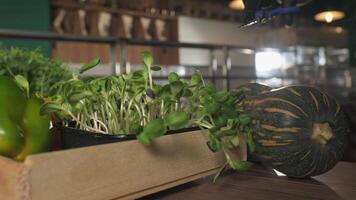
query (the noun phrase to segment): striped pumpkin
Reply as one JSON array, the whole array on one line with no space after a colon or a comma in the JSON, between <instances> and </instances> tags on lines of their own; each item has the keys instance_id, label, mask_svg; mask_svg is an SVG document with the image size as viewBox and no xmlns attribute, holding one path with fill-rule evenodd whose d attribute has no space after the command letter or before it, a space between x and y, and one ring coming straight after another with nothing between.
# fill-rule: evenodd
<instances>
[{"instance_id":1,"label":"striped pumpkin","mask_svg":"<svg viewBox=\"0 0 356 200\"><path fill-rule=\"evenodd\" d=\"M324 173L332 168L342 158L346 142L346 135L348 131L348 124L339 104L332 98L328 95L315 88L306 86L292 86L270 91L268 87L256 84L244 86L238 89L245 94L245 98L241 101L240 106L243 106L253 119L253 138L256 145L256 155L262 162L285 174L290 177L306 177L315 176Z\"/></svg>"}]
</instances>

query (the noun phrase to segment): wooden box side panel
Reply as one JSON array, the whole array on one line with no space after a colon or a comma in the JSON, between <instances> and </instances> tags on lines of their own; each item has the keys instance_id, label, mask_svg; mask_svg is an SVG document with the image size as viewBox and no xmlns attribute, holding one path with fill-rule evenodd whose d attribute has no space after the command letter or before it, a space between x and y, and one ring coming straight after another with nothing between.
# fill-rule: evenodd
<instances>
[{"instance_id":1,"label":"wooden box side panel","mask_svg":"<svg viewBox=\"0 0 356 200\"><path fill-rule=\"evenodd\" d=\"M146 147L136 141L131 141L78 149L43 154L28 157L25 164L31 167L31 194L33 199L40 200L60 200L64 199L69 200L79 200L84 199L89 200L126 199L130 199L139 197L214 173L224 162L224 157L222 153L214 153L209 150L206 145L206 136L200 131L187 133L170 135L159 138L150 146Z\"/></svg>"},{"instance_id":2,"label":"wooden box side panel","mask_svg":"<svg viewBox=\"0 0 356 200\"><path fill-rule=\"evenodd\" d=\"M30 185L28 180L29 174L29 169L23 163L17 162L7 158L0 156L0 200L29 200L30 196Z\"/></svg>"}]
</instances>

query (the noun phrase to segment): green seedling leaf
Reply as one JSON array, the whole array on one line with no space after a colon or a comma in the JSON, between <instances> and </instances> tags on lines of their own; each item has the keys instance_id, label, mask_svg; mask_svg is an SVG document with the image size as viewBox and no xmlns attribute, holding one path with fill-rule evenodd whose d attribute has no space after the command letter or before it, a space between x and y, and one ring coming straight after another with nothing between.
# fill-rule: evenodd
<instances>
[{"instance_id":1,"label":"green seedling leaf","mask_svg":"<svg viewBox=\"0 0 356 200\"><path fill-rule=\"evenodd\" d=\"M96 58L92 59L92 60L85 64L79 69L79 73L82 74L87 71L93 68L99 64L101 62L99 58Z\"/></svg>"},{"instance_id":2,"label":"green seedling leaf","mask_svg":"<svg viewBox=\"0 0 356 200\"><path fill-rule=\"evenodd\" d=\"M147 146L151 144L151 139L149 139L149 137L144 134L140 134L137 136L137 140L142 144Z\"/></svg>"},{"instance_id":3,"label":"green seedling leaf","mask_svg":"<svg viewBox=\"0 0 356 200\"><path fill-rule=\"evenodd\" d=\"M192 75L190 83L191 86L201 86L203 84L203 80L202 75L198 72L196 72L193 74Z\"/></svg>"},{"instance_id":4,"label":"green seedling leaf","mask_svg":"<svg viewBox=\"0 0 356 200\"><path fill-rule=\"evenodd\" d=\"M219 178L220 178L222 174L225 170L227 168L227 164L224 164L224 166L222 166L220 170L216 173L213 179L213 183L215 184Z\"/></svg>"},{"instance_id":5,"label":"green seedling leaf","mask_svg":"<svg viewBox=\"0 0 356 200\"><path fill-rule=\"evenodd\" d=\"M203 118L207 115L205 111L205 110L206 109L200 108L196 110L195 113L196 118Z\"/></svg>"},{"instance_id":6,"label":"green seedling leaf","mask_svg":"<svg viewBox=\"0 0 356 200\"><path fill-rule=\"evenodd\" d=\"M170 83L170 87L171 93L175 98L177 98L181 97L184 87L184 84L180 81L177 81Z\"/></svg>"},{"instance_id":7,"label":"green seedling leaf","mask_svg":"<svg viewBox=\"0 0 356 200\"><path fill-rule=\"evenodd\" d=\"M200 103L206 105L206 104L210 104L214 103L214 102L210 96L206 95L201 95L203 96L199 96L199 99Z\"/></svg>"},{"instance_id":8,"label":"green seedling leaf","mask_svg":"<svg viewBox=\"0 0 356 200\"><path fill-rule=\"evenodd\" d=\"M230 142L234 147L238 147L239 145L239 141L240 143L239 138L238 136L233 136L232 138L231 136L229 140Z\"/></svg>"},{"instance_id":9,"label":"green seedling leaf","mask_svg":"<svg viewBox=\"0 0 356 200\"><path fill-rule=\"evenodd\" d=\"M227 92L221 91L223 92L219 92L213 95L214 100L220 103L223 103L229 99L229 94Z\"/></svg>"},{"instance_id":10,"label":"green seedling leaf","mask_svg":"<svg viewBox=\"0 0 356 200\"><path fill-rule=\"evenodd\" d=\"M138 140L142 143L146 145L150 143L150 141L165 134L167 130L163 119L158 118L151 121L144 126L143 130L138 136Z\"/></svg>"},{"instance_id":11,"label":"green seedling leaf","mask_svg":"<svg viewBox=\"0 0 356 200\"><path fill-rule=\"evenodd\" d=\"M137 97L137 95L142 94L143 94L144 90L145 92L145 87L140 85L136 85L138 86L134 86L132 89L134 90L132 91Z\"/></svg>"},{"instance_id":12,"label":"green seedling leaf","mask_svg":"<svg viewBox=\"0 0 356 200\"><path fill-rule=\"evenodd\" d=\"M221 106L221 113L222 113L228 117L226 118L233 119L234 119L238 117L238 113L235 111L234 107L229 105L225 103L222 103Z\"/></svg>"},{"instance_id":13,"label":"green seedling leaf","mask_svg":"<svg viewBox=\"0 0 356 200\"><path fill-rule=\"evenodd\" d=\"M240 171L245 171L251 168L252 165L253 164L247 161L235 160L229 160L229 165L232 169Z\"/></svg>"},{"instance_id":14,"label":"green seedling leaf","mask_svg":"<svg viewBox=\"0 0 356 200\"><path fill-rule=\"evenodd\" d=\"M225 126L227 123L228 118L223 114L222 114L220 115L219 115L215 121L215 125L218 126Z\"/></svg>"},{"instance_id":15,"label":"green seedling leaf","mask_svg":"<svg viewBox=\"0 0 356 200\"><path fill-rule=\"evenodd\" d=\"M250 153L251 153L255 152L256 148L256 146L254 142L252 141L247 141L248 148Z\"/></svg>"},{"instance_id":16,"label":"green seedling leaf","mask_svg":"<svg viewBox=\"0 0 356 200\"><path fill-rule=\"evenodd\" d=\"M214 134L210 131L212 130L209 130L209 140L207 144L209 148L212 152L216 152L220 150L221 150L222 146L220 139L219 139L213 135Z\"/></svg>"},{"instance_id":17,"label":"green seedling leaf","mask_svg":"<svg viewBox=\"0 0 356 200\"><path fill-rule=\"evenodd\" d=\"M238 118L240 123L240 125L244 126L248 125L251 121L251 119L248 115L244 114L240 114Z\"/></svg>"},{"instance_id":18,"label":"green seedling leaf","mask_svg":"<svg viewBox=\"0 0 356 200\"><path fill-rule=\"evenodd\" d=\"M163 86L161 85L153 85L153 89L154 93L156 96L161 94L159 94L159 93Z\"/></svg>"},{"instance_id":19,"label":"green seedling leaf","mask_svg":"<svg viewBox=\"0 0 356 200\"><path fill-rule=\"evenodd\" d=\"M130 123L129 129L131 134L138 134L143 131L143 127L141 125L139 121L134 122Z\"/></svg>"},{"instance_id":20,"label":"green seedling leaf","mask_svg":"<svg viewBox=\"0 0 356 200\"><path fill-rule=\"evenodd\" d=\"M130 74L131 76L132 77L128 77L130 81L134 80L138 80L142 81L142 80L144 77L144 72L143 70L140 70L136 71Z\"/></svg>"},{"instance_id":21,"label":"green seedling leaf","mask_svg":"<svg viewBox=\"0 0 356 200\"><path fill-rule=\"evenodd\" d=\"M75 103L81 100L93 95L90 91L84 91L86 90L79 92L77 92L70 94L69 98L68 98L70 102Z\"/></svg>"},{"instance_id":22,"label":"green seedling leaf","mask_svg":"<svg viewBox=\"0 0 356 200\"><path fill-rule=\"evenodd\" d=\"M224 147L228 149L233 149L236 147L228 140L223 140L224 142Z\"/></svg>"},{"instance_id":23,"label":"green seedling leaf","mask_svg":"<svg viewBox=\"0 0 356 200\"><path fill-rule=\"evenodd\" d=\"M151 68L152 65L154 60L152 55L149 51L145 51L142 53L142 57L144 65L148 68Z\"/></svg>"},{"instance_id":24,"label":"green seedling leaf","mask_svg":"<svg viewBox=\"0 0 356 200\"><path fill-rule=\"evenodd\" d=\"M188 114L186 112L182 111L178 111L176 112L170 113L167 115L166 115L164 119L166 126L168 126L170 130L175 130L179 129L184 128L188 125L189 119L190 119Z\"/></svg>"},{"instance_id":25,"label":"green seedling leaf","mask_svg":"<svg viewBox=\"0 0 356 200\"><path fill-rule=\"evenodd\" d=\"M215 135L220 138L228 136L232 136L236 135L236 130L232 129L225 129L224 131L224 127L222 128L221 129L216 131Z\"/></svg>"},{"instance_id":26,"label":"green seedling leaf","mask_svg":"<svg viewBox=\"0 0 356 200\"><path fill-rule=\"evenodd\" d=\"M188 88L185 87L183 90L182 98L183 97L190 97L194 95L192 91Z\"/></svg>"},{"instance_id":27,"label":"green seedling leaf","mask_svg":"<svg viewBox=\"0 0 356 200\"><path fill-rule=\"evenodd\" d=\"M29 89L30 91L29 83L26 78L20 75L16 75L15 77L15 81L19 87L25 91L27 96L28 98L30 93Z\"/></svg>"},{"instance_id":28,"label":"green seedling leaf","mask_svg":"<svg viewBox=\"0 0 356 200\"><path fill-rule=\"evenodd\" d=\"M73 108L75 109L73 110L80 111L81 111L86 107L81 100L75 103L73 104L75 104Z\"/></svg>"},{"instance_id":29,"label":"green seedling leaf","mask_svg":"<svg viewBox=\"0 0 356 200\"><path fill-rule=\"evenodd\" d=\"M170 72L168 76L169 83L172 83L180 80L180 79L177 73L173 72Z\"/></svg>"},{"instance_id":30,"label":"green seedling leaf","mask_svg":"<svg viewBox=\"0 0 356 200\"><path fill-rule=\"evenodd\" d=\"M171 92L170 85L166 85L162 87L159 92L159 96L162 97L166 97L170 96Z\"/></svg>"},{"instance_id":31,"label":"green seedling leaf","mask_svg":"<svg viewBox=\"0 0 356 200\"><path fill-rule=\"evenodd\" d=\"M206 113L210 114L214 114L215 113L219 110L220 106L218 103L210 103L212 104L205 105L205 109Z\"/></svg>"},{"instance_id":32,"label":"green seedling leaf","mask_svg":"<svg viewBox=\"0 0 356 200\"><path fill-rule=\"evenodd\" d=\"M247 142L246 140L248 148L250 153L251 153L255 152L256 148L256 146L253 140L253 137L251 132L250 130L247 134Z\"/></svg>"},{"instance_id":33,"label":"green seedling leaf","mask_svg":"<svg viewBox=\"0 0 356 200\"><path fill-rule=\"evenodd\" d=\"M207 84L207 86L203 89L209 94L213 94L217 92L215 85L214 85L211 83Z\"/></svg>"},{"instance_id":34,"label":"green seedling leaf","mask_svg":"<svg viewBox=\"0 0 356 200\"><path fill-rule=\"evenodd\" d=\"M61 105L57 104L53 102L48 102L46 103L41 106L40 113L42 115L46 115L58 112L62 110L62 109Z\"/></svg>"},{"instance_id":35,"label":"green seedling leaf","mask_svg":"<svg viewBox=\"0 0 356 200\"><path fill-rule=\"evenodd\" d=\"M231 129L235 127L236 126L236 122L239 120L236 119L228 119L226 125L229 129Z\"/></svg>"},{"instance_id":36,"label":"green seedling leaf","mask_svg":"<svg viewBox=\"0 0 356 200\"><path fill-rule=\"evenodd\" d=\"M154 71L159 71L163 68L159 67L161 66L155 65L151 67L151 70Z\"/></svg>"}]
</instances>

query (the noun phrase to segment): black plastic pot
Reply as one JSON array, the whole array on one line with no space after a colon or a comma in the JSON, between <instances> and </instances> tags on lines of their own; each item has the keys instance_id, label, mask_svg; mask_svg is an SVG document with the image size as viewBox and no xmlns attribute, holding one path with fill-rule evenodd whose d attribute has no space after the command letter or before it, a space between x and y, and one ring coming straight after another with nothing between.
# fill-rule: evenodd
<instances>
[{"instance_id":1,"label":"black plastic pot","mask_svg":"<svg viewBox=\"0 0 356 200\"><path fill-rule=\"evenodd\" d=\"M63 126L58 126L57 128L59 129L61 136L61 144L63 149L68 149L84 147L110 143L126 141L136 139L136 135L132 134L113 135L96 133L75 128ZM200 129L198 127L194 127L192 128L186 128L178 130L168 131L165 135L181 133L198 130Z\"/></svg>"}]
</instances>

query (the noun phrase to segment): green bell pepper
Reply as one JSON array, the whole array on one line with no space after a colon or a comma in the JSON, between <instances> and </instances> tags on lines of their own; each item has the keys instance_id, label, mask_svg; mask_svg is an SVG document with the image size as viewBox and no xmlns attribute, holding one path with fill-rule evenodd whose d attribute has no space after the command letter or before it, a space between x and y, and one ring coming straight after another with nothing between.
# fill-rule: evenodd
<instances>
[{"instance_id":1,"label":"green bell pepper","mask_svg":"<svg viewBox=\"0 0 356 200\"><path fill-rule=\"evenodd\" d=\"M27 155L48 151L50 143L50 133L49 129L50 123L49 116L40 116L40 109L43 101L34 96L30 96L27 87L21 88L21 84L18 84L14 81L4 76L0 76L0 155L10 157L16 160L24 160Z\"/></svg>"}]
</instances>

